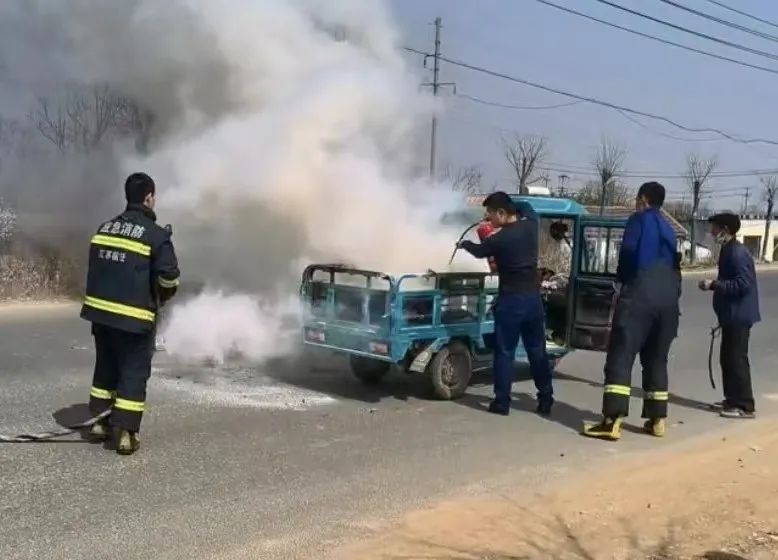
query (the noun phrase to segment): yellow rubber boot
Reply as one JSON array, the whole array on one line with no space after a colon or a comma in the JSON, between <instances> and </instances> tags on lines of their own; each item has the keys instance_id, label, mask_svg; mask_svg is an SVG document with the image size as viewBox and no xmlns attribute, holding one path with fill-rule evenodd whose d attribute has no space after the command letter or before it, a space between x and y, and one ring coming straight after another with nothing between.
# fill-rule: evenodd
<instances>
[{"instance_id":1,"label":"yellow rubber boot","mask_svg":"<svg viewBox=\"0 0 778 560\"><path fill-rule=\"evenodd\" d=\"M648 419L644 424L644 429L647 433L652 435L656 437L664 437L666 434L666 422L664 418L654 418L652 419Z\"/></svg>"},{"instance_id":2,"label":"yellow rubber boot","mask_svg":"<svg viewBox=\"0 0 778 560\"><path fill-rule=\"evenodd\" d=\"M140 440L136 433L133 433L119 428L116 432L116 452L121 455L131 455L137 451L140 447Z\"/></svg>"},{"instance_id":3,"label":"yellow rubber boot","mask_svg":"<svg viewBox=\"0 0 778 560\"><path fill-rule=\"evenodd\" d=\"M95 443L102 442L106 441L110 436L110 431L107 425L101 422L98 422L91 427L87 435L88 440Z\"/></svg>"},{"instance_id":4,"label":"yellow rubber boot","mask_svg":"<svg viewBox=\"0 0 778 560\"><path fill-rule=\"evenodd\" d=\"M618 441L621 437L621 429L623 422L623 418L619 417L617 418L604 418L603 421L598 424L584 424L583 435L590 437L613 441Z\"/></svg>"}]
</instances>

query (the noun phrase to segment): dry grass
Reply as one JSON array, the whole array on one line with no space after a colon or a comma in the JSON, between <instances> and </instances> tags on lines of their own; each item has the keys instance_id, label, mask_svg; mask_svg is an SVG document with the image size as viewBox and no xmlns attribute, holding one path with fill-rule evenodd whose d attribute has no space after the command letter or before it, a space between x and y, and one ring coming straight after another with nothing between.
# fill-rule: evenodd
<instances>
[{"instance_id":1,"label":"dry grass","mask_svg":"<svg viewBox=\"0 0 778 560\"><path fill-rule=\"evenodd\" d=\"M80 291L83 280L83 264L76 259L63 254L31 254L6 254L0 255L0 300L39 300L55 298L76 296Z\"/></svg>"}]
</instances>

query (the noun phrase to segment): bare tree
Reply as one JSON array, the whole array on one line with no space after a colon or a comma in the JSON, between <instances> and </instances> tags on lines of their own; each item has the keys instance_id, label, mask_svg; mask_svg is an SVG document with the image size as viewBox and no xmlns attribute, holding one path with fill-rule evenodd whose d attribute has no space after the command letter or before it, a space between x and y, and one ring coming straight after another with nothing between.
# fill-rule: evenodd
<instances>
[{"instance_id":1,"label":"bare tree","mask_svg":"<svg viewBox=\"0 0 778 560\"><path fill-rule=\"evenodd\" d=\"M146 149L153 120L149 112L145 111L132 100L117 93L105 85L96 85L88 88L71 88L58 99L40 98L36 107L29 115L30 120L38 131L61 151L72 149L89 151L116 137L135 137L140 149Z\"/></svg>"},{"instance_id":2,"label":"bare tree","mask_svg":"<svg viewBox=\"0 0 778 560\"><path fill-rule=\"evenodd\" d=\"M453 190L458 192L469 193L467 194L477 193L481 191L483 175L480 167L473 165L473 166L454 168L447 166L444 170L443 175L443 179L451 184Z\"/></svg>"},{"instance_id":3,"label":"bare tree","mask_svg":"<svg viewBox=\"0 0 778 560\"><path fill-rule=\"evenodd\" d=\"M606 198L610 205L620 207L628 206L634 197L632 192L627 185L618 180L612 180L608 182L606 189ZM576 192L574 197L576 201L586 206L601 206L603 188L598 180L590 180L585 183L585 185Z\"/></svg>"},{"instance_id":4,"label":"bare tree","mask_svg":"<svg viewBox=\"0 0 778 560\"><path fill-rule=\"evenodd\" d=\"M609 190L613 190L609 185L615 182L622 169L626 155L626 151L624 147L606 138L603 138L596 152L593 163L599 179L600 197L599 204L600 214L603 214L604 209L608 202L615 205L616 201L608 199Z\"/></svg>"},{"instance_id":5,"label":"bare tree","mask_svg":"<svg viewBox=\"0 0 778 560\"><path fill-rule=\"evenodd\" d=\"M43 137L53 143L59 151L63 151L67 148L69 130L67 114L61 104L55 103L56 107L52 108L52 102L46 97L40 97L37 102L37 106L30 112L29 118Z\"/></svg>"},{"instance_id":6,"label":"bare tree","mask_svg":"<svg viewBox=\"0 0 778 560\"><path fill-rule=\"evenodd\" d=\"M543 137L531 135L515 135L512 140L503 139L503 146L505 158L516 176L519 194L528 194L527 185L536 181L539 177L535 176L536 168L548 154L548 141Z\"/></svg>"},{"instance_id":7,"label":"bare tree","mask_svg":"<svg viewBox=\"0 0 778 560\"><path fill-rule=\"evenodd\" d=\"M100 145L103 139L115 125L121 98L111 91L109 86L94 86L89 92L73 91L68 94L65 104L66 110L70 123L71 140L74 145L87 151Z\"/></svg>"},{"instance_id":8,"label":"bare tree","mask_svg":"<svg viewBox=\"0 0 778 560\"><path fill-rule=\"evenodd\" d=\"M686 178L692 197L692 205L690 235L690 260L693 264L696 260L696 224L700 203L700 198L704 191L704 187L711 174L715 169L718 164L718 157L714 155L707 157L700 156L699 154L692 153L687 156L687 171Z\"/></svg>"},{"instance_id":9,"label":"bare tree","mask_svg":"<svg viewBox=\"0 0 778 560\"><path fill-rule=\"evenodd\" d=\"M764 186L764 197L766 204L765 231L763 241L761 255L762 261L767 260L767 253L768 241L770 233L771 223L773 219L774 207L776 194L778 193L778 178L774 176L761 177L760 180ZM775 246L773 250L775 251Z\"/></svg>"},{"instance_id":10,"label":"bare tree","mask_svg":"<svg viewBox=\"0 0 778 560\"><path fill-rule=\"evenodd\" d=\"M663 209L675 219L682 224L686 224L690 222L692 217L692 203L688 200L671 200L664 203ZM705 216L709 211L709 207L705 204L701 202L698 209L698 215Z\"/></svg>"},{"instance_id":11,"label":"bare tree","mask_svg":"<svg viewBox=\"0 0 778 560\"><path fill-rule=\"evenodd\" d=\"M122 135L134 137L136 142L136 147L140 153L146 153L151 137L151 133L154 122L154 115L149 111L143 108L131 99L124 97L120 97L117 101L118 105L115 117L115 125L119 133Z\"/></svg>"}]
</instances>

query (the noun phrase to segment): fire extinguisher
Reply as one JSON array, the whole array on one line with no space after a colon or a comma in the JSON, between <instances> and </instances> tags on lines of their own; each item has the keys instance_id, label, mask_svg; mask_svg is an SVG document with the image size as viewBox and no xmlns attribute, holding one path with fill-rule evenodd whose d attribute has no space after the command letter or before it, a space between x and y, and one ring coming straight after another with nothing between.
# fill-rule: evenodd
<instances>
[{"instance_id":1,"label":"fire extinguisher","mask_svg":"<svg viewBox=\"0 0 778 560\"><path fill-rule=\"evenodd\" d=\"M497 230L488 222L483 222L476 230L480 241L483 242L487 238L494 234ZM489 257L488 262L490 270L493 274L497 272L497 268L496 263L493 257Z\"/></svg>"}]
</instances>

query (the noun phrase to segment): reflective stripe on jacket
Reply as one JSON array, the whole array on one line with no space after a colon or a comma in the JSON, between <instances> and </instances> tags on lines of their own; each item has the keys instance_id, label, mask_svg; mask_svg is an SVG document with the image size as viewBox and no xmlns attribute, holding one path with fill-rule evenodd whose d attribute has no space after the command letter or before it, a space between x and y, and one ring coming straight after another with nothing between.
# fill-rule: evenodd
<instances>
[{"instance_id":1,"label":"reflective stripe on jacket","mask_svg":"<svg viewBox=\"0 0 778 560\"><path fill-rule=\"evenodd\" d=\"M102 224L96 234L91 238L86 290L80 317L92 322L130 332L145 333L154 329L160 299L165 300L177 289L180 274L170 232L156 224L156 216L151 210L139 205L129 205L126 211L117 217Z\"/></svg>"}]
</instances>

